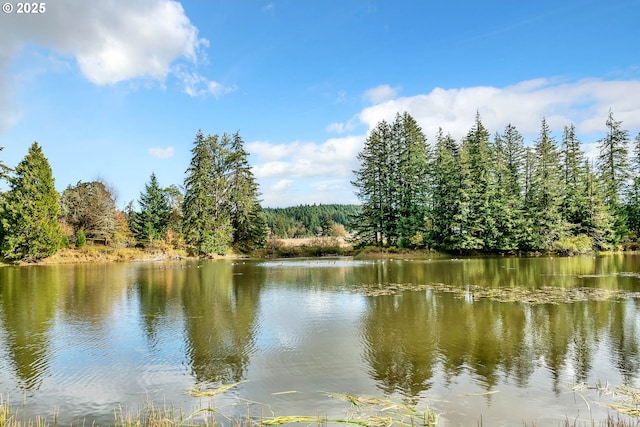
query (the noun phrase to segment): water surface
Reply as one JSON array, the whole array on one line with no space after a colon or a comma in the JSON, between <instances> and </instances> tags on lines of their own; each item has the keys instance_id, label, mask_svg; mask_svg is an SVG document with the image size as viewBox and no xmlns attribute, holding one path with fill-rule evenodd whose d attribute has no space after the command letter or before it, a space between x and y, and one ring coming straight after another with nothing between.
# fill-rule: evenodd
<instances>
[{"instance_id":1,"label":"water surface","mask_svg":"<svg viewBox=\"0 0 640 427\"><path fill-rule=\"evenodd\" d=\"M640 299L629 298L536 305L471 298L427 289L374 297L360 293L360 286L381 283L442 283L463 288L473 286L496 288L586 287L620 291L640 291L640 257L634 254L599 257L547 258L506 258L358 261L349 258L271 261L192 261L56 266L0 267L0 394L21 406L25 399L28 413L48 416L57 413L59 422L111 423L114 409L124 405L135 411L149 401L168 403L187 412L211 403L226 414L245 414L248 410L279 415L303 414L342 417L350 407L326 395L330 392L384 397L433 409L440 414L442 425L475 426L481 418L485 425L557 424L566 418L599 420L607 416L608 408L591 402L589 406L570 388L582 382L640 385ZM246 381L213 401L188 396L187 389L208 388L241 381Z\"/></svg>"}]
</instances>

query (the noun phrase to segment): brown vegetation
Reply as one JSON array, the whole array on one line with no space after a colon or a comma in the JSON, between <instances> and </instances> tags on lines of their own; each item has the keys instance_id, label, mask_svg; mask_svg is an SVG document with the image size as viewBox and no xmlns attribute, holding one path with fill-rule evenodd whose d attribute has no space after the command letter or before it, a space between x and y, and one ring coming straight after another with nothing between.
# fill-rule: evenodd
<instances>
[{"instance_id":1,"label":"brown vegetation","mask_svg":"<svg viewBox=\"0 0 640 427\"><path fill-rule=\"evenodd\" d=\"M38 264L64 264L81 263L104 262L141 261L150 260L156 260L186 257L186 253L181 250L175 250L168 246L145 248L117 248L101 245L92 245L90 244L82 248L66 249L61 249L55 254L38 262Z\"/></svg>"}]
</instances>

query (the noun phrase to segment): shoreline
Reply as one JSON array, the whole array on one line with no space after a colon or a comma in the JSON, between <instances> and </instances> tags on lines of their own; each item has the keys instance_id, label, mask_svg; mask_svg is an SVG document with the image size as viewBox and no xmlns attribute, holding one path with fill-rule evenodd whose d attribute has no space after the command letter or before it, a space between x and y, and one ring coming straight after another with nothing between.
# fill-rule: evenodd
<instances>
[{"instance_id":1,"label":"shoreline","mask_svg":"<svg viewBox=\"0 0 640 427\"><path fill-rule=\"evenodd\" d=\"M289 241L285 244L281 243L261 249L256 250L248 254L238 253L231 251L225 255L213 255L206 257L190 256L185 249L163 248L117 248L89 245L83 248L62 248L52 256L36 261L21 261L13 263L0 260L0 266L27 266L46 265L91 264L119 262L148 262L207 259L282 259L340 257L347 256L359 260L392 259L433 259L490 257L499 256L511 258L543 257L547 256L560 257L585 256L599 256L628 253L638 253L638 251L606 251L574 254L570 255L554 253L499 254L493 253L470 253L462 255L427 249L406 249L391 247L368 247L357 249L344 245L326 244L327 242L316 242L309 244L308 240L301 239L300 244L296 245Z\"/></svg>"}]
</instances>

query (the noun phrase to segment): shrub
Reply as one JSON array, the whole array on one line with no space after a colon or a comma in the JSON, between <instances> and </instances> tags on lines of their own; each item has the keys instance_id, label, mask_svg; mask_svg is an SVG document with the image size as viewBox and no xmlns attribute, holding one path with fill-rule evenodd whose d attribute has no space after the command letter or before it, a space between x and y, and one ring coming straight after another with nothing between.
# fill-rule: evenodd
<instances>
[{"instance_id":1,"label":"shrub","mask_svg":"<svg viewBox=\"0 0 640 427\"><path fill-rule=\"evenodd\" d=\"M79 229L76 233L76 246L77 248L81 248L85 247L86 243L86 237L85 233L83 229Z\"/></svg>"},{"instance_id":2,"label":"shrub","mask_svg":"<svg viewBox=\"0 0 640 427\"><path fill-rule=\"evenodd\" d=\"M560 239L554 242L554 251L560 254L567 255L580 254L587 253L593 251L593 243L592 239L588 236L584 234L578 234L580 235Z\"/></svg>"}]
</instances>

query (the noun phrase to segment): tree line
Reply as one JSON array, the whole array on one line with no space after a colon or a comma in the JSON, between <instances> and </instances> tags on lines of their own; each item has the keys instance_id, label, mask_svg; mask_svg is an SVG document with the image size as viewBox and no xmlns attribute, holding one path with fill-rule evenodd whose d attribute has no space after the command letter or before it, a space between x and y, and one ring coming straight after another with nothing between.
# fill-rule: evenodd
<instances>
[{"instance_id":1,"label":"tree line","mask_svg":"<svg viewBox=\"0 0 640 427\"><path fill-rule=\"evenodd\" d=\"M320 235L328 236L334 234L338 237L350 231L352 218L357 215L360 209L359 205L347 204L315 204L311 205L303 205L281 208L265 208L264 211L267 224L273 235L283 238L291 238L312 237Z\"/></svg>"},{"instance_id":2,"label":"tree line","mask_svg":"<svg viewBox=\"0 0 640 427\"><path fill-rule=\"evenodd\" d=\"M513 253L554 251L568 253L617 248L622 243L636 241L640 233L640 134L634 139L633 154L629 154L630 137L610 111L606 123L607 134L598 141L599 155L595 162L586 158L573 124L565 126L559 144L545 119L541 120L540 131L532 146L525 146L523 135L511 124L491 138L478 113L473 126L459 142L440 129L433 144L429 143L415 119L409 113L397 114L393 122L381 121L370 133L358 158L360 166L352 183L363 206L354 223L357 240L364 245L433 248L452 251Z\"/></svg>"},{"instance_id":3,"label":"tree line","mask_svg":"<svg viewBox=\"0 0 640 427\"><path fill-rule=\"evenodd\" d=\"M162 188L153 172L138 200L138 209L131 203L123 210L116 209L116 191L101 180L70 185L60 194L56 191L52 171L39 143L33 143L25 157L13 170L0 161L0 178L8 182L9 190L0 194L0 256L8 261L24 260L33 261L53 255L60 247L83 246L87 240L116 247L124 247L136 245L183 248L196 255L225 254L231 246L243 252L264 246L268 232L266 220L258 199L258 185L251 171L242 138L239 134L205 135L198 130L191 153L192 157L184 182L184 191L175 185Z\"/></svg>"}]
</instances>

